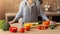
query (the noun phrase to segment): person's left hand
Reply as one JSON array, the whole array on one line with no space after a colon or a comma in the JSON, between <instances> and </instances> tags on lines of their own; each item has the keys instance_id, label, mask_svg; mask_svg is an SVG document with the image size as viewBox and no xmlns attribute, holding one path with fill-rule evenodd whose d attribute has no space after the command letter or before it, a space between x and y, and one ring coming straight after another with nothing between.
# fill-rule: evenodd
<instances>
[{"instance_id":1,"label":"person's left hand","mask_svg":"<svg viewBox=\"0 0 60 34\"><path fill-rule=\"evenodd\" d=\"M53 25L57 23L54 21L50 21L50 25Z\"/></svg>"}]
</instances>

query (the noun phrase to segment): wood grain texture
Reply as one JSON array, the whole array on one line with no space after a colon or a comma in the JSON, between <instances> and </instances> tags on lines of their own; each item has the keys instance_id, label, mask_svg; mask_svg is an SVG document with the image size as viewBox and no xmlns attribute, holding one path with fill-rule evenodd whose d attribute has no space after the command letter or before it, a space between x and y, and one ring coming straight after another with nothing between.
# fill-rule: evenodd
<instances>
[{"instance_id":1,"label":"wood grain texture","mask_svg":"<svg viewBox=\"0 0 60 34\"><path fill-rule=\"evenodd\" d=\"M0 29L0 34L60 34L60 25L55 28L56 29L50 30L52 29L43 30L39 30L36 28L31 29L31 31L25 31L25 33L20 33L19 30L19 24L17 23L13 23L15 24L11 24L11 26L15 26L18 27L18 32L14 33L13 33L9 31L4 31ZM17 24L18 24L18 25L17 26Z\"/></svg>"}]
</instances>

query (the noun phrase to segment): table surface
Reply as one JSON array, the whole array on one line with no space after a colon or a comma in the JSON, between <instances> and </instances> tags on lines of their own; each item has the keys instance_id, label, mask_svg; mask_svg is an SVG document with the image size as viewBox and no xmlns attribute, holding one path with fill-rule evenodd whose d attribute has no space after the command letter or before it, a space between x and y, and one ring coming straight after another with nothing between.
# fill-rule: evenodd
<instances>
[{"instance_id":1,"label":"table surface","mask_svg":"<svg viewBox=\"0 0 60 34\"><path fill-rule=\"evenodd\" d=\"M30 30L32 31L25 31L25 33L20 33L19 31L15 33L13 33L9 31L4 31L0 29L0 34L60 34L60 25L58 26L54 29L53 30L49 29L45 30L39 30L36 28ZM17 23L13 23L15 24L11 24L11 26L15 26L19 28L19 25L21 24ZM17 26L17 24L18 24L18 25Z\"/></svg>"}]
</instances>

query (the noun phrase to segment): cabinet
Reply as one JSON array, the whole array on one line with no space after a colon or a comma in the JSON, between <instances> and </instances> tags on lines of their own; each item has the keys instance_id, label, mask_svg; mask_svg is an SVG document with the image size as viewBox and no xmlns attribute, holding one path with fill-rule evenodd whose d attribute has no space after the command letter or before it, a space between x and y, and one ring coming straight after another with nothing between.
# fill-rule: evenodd
<instances>
[{"instance_id":1,"label":"cabinet","mask_svg":"<svg viewBox=\"0 0 60 34\"><path fill-rule=\"evenodd\" d=\"M45 13L48 17L49 15L49 19L57 22L60 22L60 13L54 12L50 12L46 11Z\"/></svg>"}]
</instances>

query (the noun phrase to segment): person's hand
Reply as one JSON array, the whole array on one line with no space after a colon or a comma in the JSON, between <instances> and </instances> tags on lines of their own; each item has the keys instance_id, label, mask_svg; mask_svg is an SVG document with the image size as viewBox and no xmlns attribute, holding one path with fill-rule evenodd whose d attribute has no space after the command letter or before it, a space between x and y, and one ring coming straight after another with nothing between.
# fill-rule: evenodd
<instances>
[{"instance_id":1,"label":"person's hand","mask_svg":"<svg viewBox=\"0 0 60 34\"><path fill-rule=\"evenodd\" d=\"M11 22L7 22L10 24L14 23L14 21L9 21Z\"/></svg>"},{"instance_id":2,"label":"person's hand","mask_svg":"<svg viewBox=\"0 0 60 34\"><path fill-rule=\"evenodd\" d=\"M8 22L10 24L14 23L16 20L16 19L15 17L12 21Z\"/></svg>"},{"instance_id":3,"label":"person's hand","mask_svg":"<svg viewBox=\"0 0 60 34\"><path fill-rule=\"evenodd\" d=\"M53 25L57 23L54 21L50 21L50 25Z\"/></svg>"}]
</instances>

